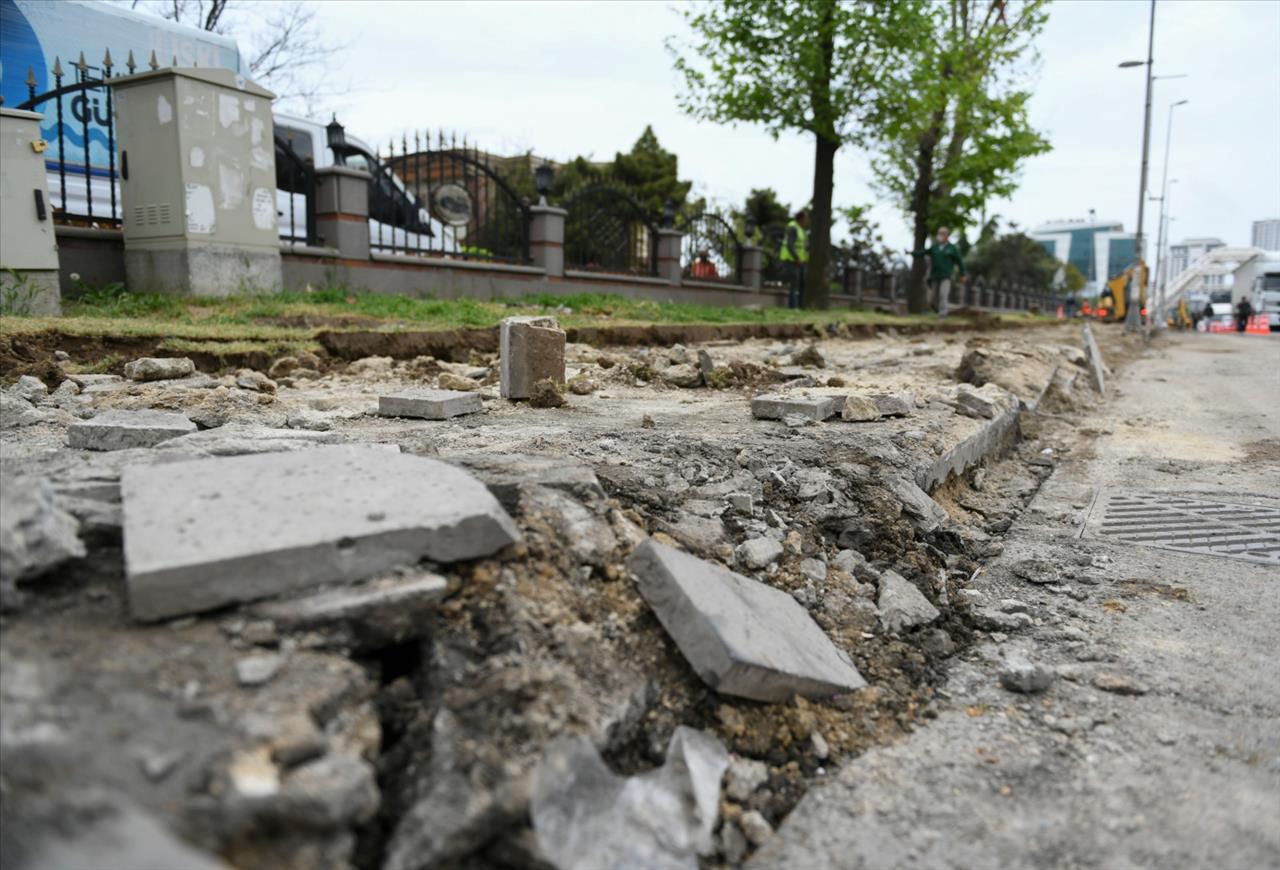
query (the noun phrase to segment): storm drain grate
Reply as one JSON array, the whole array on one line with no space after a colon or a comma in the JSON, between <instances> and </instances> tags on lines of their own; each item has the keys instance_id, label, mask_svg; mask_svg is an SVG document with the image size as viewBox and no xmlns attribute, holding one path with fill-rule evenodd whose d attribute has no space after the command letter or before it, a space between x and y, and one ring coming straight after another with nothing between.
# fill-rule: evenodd
<instances>
[{"instance_id":1,"label":"storm drain grate","mask_svg":"<svg viewBox=\"0 0 1280 870\"><path fill-rule=\"evenodd\" d=\"M1103 534L1123 541L1185 552L1236 558L1264 564L1280 565L1280 508L1181 497L1168 493L1127 493L1109 497L1100 530Z\"/></svg>"}]
</instances>

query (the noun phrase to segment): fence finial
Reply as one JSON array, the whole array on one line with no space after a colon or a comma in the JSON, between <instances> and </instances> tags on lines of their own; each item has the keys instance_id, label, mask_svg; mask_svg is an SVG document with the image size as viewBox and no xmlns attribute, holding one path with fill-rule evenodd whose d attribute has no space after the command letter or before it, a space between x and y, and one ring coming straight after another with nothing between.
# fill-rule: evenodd
<instances>
[{"instance_id":1,"label":"fence finial","mask_svg":"<svg viewBox=\"0 0 1280 870\"><path fill-rule=\"evenodd\" d=\"M104 51L104 57L102 62L104 71L104 77L109 76L109 72L113 65L109 47Z\"/></svg>"},{"instance_id":2,"label":"fence finial","mask_svg":"<svg viewBox=\"0 0 1280 870\"><path fill-rule=\"evenodd\" d=\"M128 52L126 62L126 66L131 76L136 71L136 62L131 48Z\"/></svg>"},{"instance_id":3,"label":"fence finial","mask_svg":"<svg viewBox=\"0 0 1280 870\"><path fill-rule=\"evenodd\" d=\"M86 76L89 68L83 51L80 51L78 62L74 65L79 71L82 76Z\"/></svg>"},{"instance_id":4,"label":"fence finial","mask_svg":"<svg viewBox=\"0 0 1280 870\"><path fill-rule=\"evenodd\" d=\"M34 96L34 90L37 86L37 80L36 80L33 67L29 65L27 76L25 80L25 83L32 92L32 96Z\"/></svg>"},{"instance_id":5,"label":"fence finial","mask_svg":"<svg viewBox=\"0 0 1280 870\"><path fill-rule=\"evenodd\" d=\"M60 80L64 74L63 70L60 63L60 57L55 56L55 62L52 71L55 78L56 85L60 86Z\"/></svg>"},{"instance_id":6,"label":"fence finial","mask_svg":"<svg viewBox=\"0 0 1280 870\"><path fill-rule=\"evenodd\" d=\"M149 63L150 68L154 71L159 69L159 65L155 50L153 49L150 54Z\"/></svg>"}]
</instances>

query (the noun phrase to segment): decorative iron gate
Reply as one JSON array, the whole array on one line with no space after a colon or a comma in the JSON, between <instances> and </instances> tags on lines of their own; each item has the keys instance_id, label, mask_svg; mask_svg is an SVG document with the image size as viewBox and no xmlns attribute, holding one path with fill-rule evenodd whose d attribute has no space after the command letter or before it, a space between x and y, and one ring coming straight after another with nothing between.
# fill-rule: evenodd
<instances>
[{"instance_id":1,"label":"decorative iron gate","mask_svg":"<svg viewBox=\"0 0 1280 870\"><path fill-rule=\"evenodd\" d=\"M409 151L407 138L402 138L399 156L395 155L395 142L389 146L388 155L375 170L370 195L370 216L390 227L409 227L408 233L390 232L390 240L372 239L373 248L423 256L442 256L517 264L529 263L529 204L491 165L489 156L475 147L439 136L434 150L428 133L425 143L415 132L413 152Z\"/></svg>"},{"instance_id":2,"label":"decorative iron gate","mask_svg":"<svg viewBox=\"0 0 1280 870\"><path fill-rule=\"evenodd\" d=\"M741 284L742 243L733 226L720 215L712 212L703 212L698 214L684 215L677 219L676 228L683 232L681 262L684 277L693 280Z\"/></svg>"},{"instance_id":3,"label":"decorative iron gate","mask_svg":"<svg viewBox=\"0 0 1280 870\"><path fill-rule=\"evenodd\" d=\"M275 162L279 232L281 240L292 244L317 245L319 241L316 226L316 175L313 161L302 157L293 149L292 134L283 134L277 129L274 136Z\"/></svg>"},{"instance_id":4,"label":"decorative iron gate","mask_svg":"<svg viewBox=\"0 0 1280 870\"><path fill-rule=\"evenodd\" d=\"M41 126L42 133L50 140L44 154L54 221L58 223L118 227L122 224L116 157L114 115L111 91L107 83L112 76L113 62L108 49L99 68L90 67L83 52L73 65L75 81L64 85L65 72L57 56L51 70L54 80L53 90L37 94L38 84L34 70L29 66L26 79L28 98L17 109L38 112L45 116ZM126 65L131 75L137 67L130 51ZM153 52L152 69L156 68Z\"/></svg>"},{"instance_id":5,"label":"decorative iron gate","mask_svg":"<svg viewBox=\"0 0 1280 870\"><path fill-rule=\"evenodd\" d=\"M568 212L565 225L565 261L567 266L579 270L605 272L642 276L654 276L657 272L657 256L658 228L656 219L626 191L608 184L596 183L578 189L564 201L563 208Z\"/></svg>"}]
</instances>

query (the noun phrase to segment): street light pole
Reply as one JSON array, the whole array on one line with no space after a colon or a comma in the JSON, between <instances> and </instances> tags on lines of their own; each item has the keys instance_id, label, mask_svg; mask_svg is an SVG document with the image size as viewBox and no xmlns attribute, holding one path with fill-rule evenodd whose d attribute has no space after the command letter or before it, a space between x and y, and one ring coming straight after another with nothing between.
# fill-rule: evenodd
<instances>
[{"instance_id":1,"label":"street light pole","mask_svg":"<svg viewBox=\"0 0 1280 870\"><path fill-rule=\"evenodd\" d=\"M1156 0L1151 0L1150 9L1148 55L1146 62L1147 72L1145 95L1144 121L1137 222L1135 238L1135 263L1129 286L1125 325L1126 331L1136 331L1140 326L1140 301L1139 288L1141 284L1144 258L1144 240L1143 227L1147 189L1153 80L1152 75L1153 65L1154 27Z\"/></svg>"},{"instance_id":2,"label":"street light pole","mask_svg":"<svg viewBox=\"0 0 1280 870\"><path fill-rule=\"evenodd\" d=\"M1176 108L1188 104L1188 100L1184 99L1170 103L1168 114L1166 144L1162 181L1161 207L1158 228L1157 256L1155 274L1155 286L1157 290L1157 301L1155 322L1162 326L1166 323L1164 288L1167 284L1167 275L1163 274L1168 267L1167 259L1163 256L1166 243L1167 228L1165 218L1167 211L1167 200L1169 193L1169 184L1168 173L1173 115Z\"/></svg>"}]
</instances>

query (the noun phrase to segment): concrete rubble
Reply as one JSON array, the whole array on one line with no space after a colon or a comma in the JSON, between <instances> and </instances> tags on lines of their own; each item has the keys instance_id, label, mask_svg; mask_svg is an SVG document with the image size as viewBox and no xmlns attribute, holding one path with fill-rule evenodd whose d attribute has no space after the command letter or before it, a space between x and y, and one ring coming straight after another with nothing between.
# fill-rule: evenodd
<instances>
[{"instance_id":1,"label":"concrete rubble","mask_svg":"<svg viewBox=\"0 0 1280 870\"><path fill-rule=\"evenodd\" d=\"M337 581L357 581L425 557L446 563L490 554L520 539L518 530L490 493L469 475L446 463L362 447L335 446L288 453L199 460L126 468L120 483L124 507L124 548L131 611L137 619L155 620ZM342 500L321 508L334 490L343 494ZM433 494L429 502L411 496L416 490Z\"/></svg>"},{"instance_id":2,"label":"concrete rubble","mask_svg":"<svg viewBox=\"0 0 1280 870\"><path fill-rule=\"evenodd\" d=\"M781 701L794 695L821 696L854 691L867 685L845 654L836 648L794 599L780 591L652 540L638 546L627 563L644 597L697 674L718 692L765 701Z\"/></svg>"},{"instance_id":3,"label":"concrete rubble","mask_svg":"<svg viewBox=\"0 0 1280 870\"><path fill-rule=\"evenodd\" d=\"M417 356L373 344L357 359L302 352L207 374L137 364L129 370L153 381L77 372L69 357L0 392L5 604L0 715L6 823L13 818L9 795L55 794L48 818L74 811L76 790L107 783L192 856L251 870L320 866L372 868L610 866L614 840L654 866L735 866L773 847L804 791L871 746L894 740L939 704L931 688L982 633L1018 633L1039 619L1035 605L969 596L970 587L1046 474L1062 452L1027 409L1031 398L1056 413L1091 401L1084 356L1055 329L935 337L716 340L714 330L681 346L654 330L647 344L601 348L568 341L551 317L510 321L505 354L481 345ZM193 425L157 444L91 452L67 449L70 429L114 413L176 413ZM384 399L445 386L477 413L441 427L381 410ZM527 397L544 381L569 408L531 412L526 402L494 402L505 381ZM1066 581L1058 570L1011 580L1044 595ZM31 483L32 510L12 510L15 470ZM1012 359L1022 369L1007 382L976 383ZM1144 685L1119 676L1088 689L1098 695ZM956 377L967 354L981 348L975 383ZM98 842L89 830L69 836L68 849ZM1034 383L1052 369L1055 387Z\"/></svg>"},{"instance_id":4,"label":"concrete rubble","mask_svg":"<svg viewBox=\"0 0 1280 870\"><path fill-rule=\"evenodd\" d=\"M550 744L533 775L531 816L542 856L559 870L594 870L605 867L621 870L696 870L699 856L713 851L712 834L718 817L721 779L730 763L725 746L713 736L682 725L674 730L662 768L623 779L610 771L591 742L584 738L562 738Z\"/></svg>"},{"instance_id":5,"label":"concrete rubble","mask_svg":"<svg viewBox=\"0 0 1280 870\"><path fill-rule=\"evenodd\" d=\"M187 377L195 372L195 367L192 359L185 358L141 358L126 364L124 368L124 376L130 380L142 382L164 380Z\"/></svg>"},{"instance_id":6,"label":"concrete rubble","mask_svg":"<svg viewBox=\"0 0 1280 870\"><path fill-rule=\"evenodd\" d=\"M483 411L481 398L477 393L446 389L406 391L379 397L378 414L390 417L408 417L432 420L443 420L467 414Z\"/></svg>"},{"instance_id":7,"label":"concrete rubble","mask_svg":"<svg viewBox=\"0 0 1280 870\"><path fill-rule=\"evenodd\" d=\"M151 447L170 439L193 433L197 430L196 424L181 414L154 410L106 410L89 419L73 423L67 430L68 447L104 451Z\"/></svg>"},{"instance_id":8,"label":"concrete rubble","mask_svg":"<svg viewBox=\"0 0 1280 870\"><path fill-rule=\"evenodd\" d=\"M550 317L513 317L503 320L500 326L500 396L509 399L527 399L532 396L534 385L543 380L550 380L558 384L565 384L565 350L566 336L555 319Z\"/></svg>"}]
</instances>

